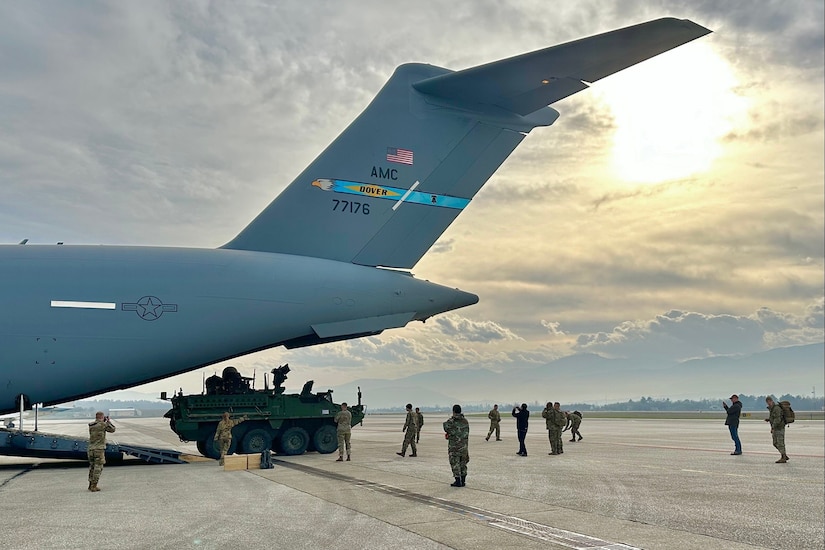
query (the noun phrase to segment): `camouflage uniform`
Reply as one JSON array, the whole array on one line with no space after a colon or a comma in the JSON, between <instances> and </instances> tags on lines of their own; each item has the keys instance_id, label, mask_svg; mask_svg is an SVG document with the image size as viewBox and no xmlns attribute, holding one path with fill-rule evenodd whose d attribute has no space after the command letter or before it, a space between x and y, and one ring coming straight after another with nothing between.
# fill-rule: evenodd
<instances>
[{"instance_id":1,"label":"camouflage uniform","mask_svg":"<svg viewBox=\"0 0 825 550\"><path fill-rule=\"evenodd\" d=\"M408 410L403 430L405 434L401 452L396 454L403 456L406 454L408 444L412 450L411 456L417 456L417 449L415 439L418 429L417 424L418 420L415 413L411 410Z\"/></svg>"},{"instance_id":2,"label":"camouflage uniform","mask_svg":"<svg viewBox=\"0 0 825 550\"><path fill-rule=\"evenodd\" d=\"M548 431L548 436L551 448L551 454L557 455L563 453L563 447L561 433L568 420L563 411L550 407L546 407L542 412L542 416L546 421L546 427Z\"/></svg>"},{"instance_id":3,"label":"camouflage uniform","mask_svg":"<svg viewBox=\"0 0 825 550\"><path fill-rule=\"evenodd\" d=\"M785 462L787 458L784 439L785 433L785 424L781 404L774 402L772 406L768 407L770 411L768 421L771 427L772 439L773 446L781 453L780 461Z\"/></svg>"},{"instance_id":4,"label":"camouflage uniform","mask_svg":"<svg viewBox=\"0 0 825 550\"><path fill-rule=\"evenodd\" d=\"M494 430L495 432L497 441L501 441L500 434L500 424L501 418L500 413L496 408L489 410L488 417L490 420L490 427L486 438L488 441Z\"/></svg>"},{"instance_id":5,"label":"camouflage uniform","mask_svg":"<svg viewBox=\"0 0 825 550\"><path fill-rule=\"evenodd\" d=\"M468 444L469 436L469 423L461 412L452 415L448 420L443 423L443 428L446 434L448 441L448 456L453 475L457 478L455 486L463 486L467 475L467 464L469 461Z\"/></svg>"},{"instance_id":6,"label":"camouflage uniform","mask_svg":"<svg viewBox=\"0 0 825 550\"><path fill-rule=\"evenodd\" d=\"M218 423L215 434L214 440L218 442L220 450L220 454L219 465L224 465L224 459L231 445L232 439L232 435L231 430L237 425L247 420L248 416L243 416L242 418L234 420L230 419L223 419Z\"/></svg>"},{"instance_id":7,"label":"camouflage uniform","mask_svg":"<svg viewBox=\"0 0 825 550\"><path fill-rule=\"evenodd\" d=\"M89 486L88 490L95 492L99 490L97 487L105 462L106 432L113 433L117 430L108 420L96 420L89 424L89 441L87 449L87 455L89 463Z\"/></svg>"},{"instance_id":8,"label":"camouflage uniform","mask_svg":"<svg viewBox=\"0 0 825 550\"><path fill-rule=\"evenodd\" d=\"M571 430L572 438L570 441L576 441L576 437L578 436L578 440L582 439L581 433L579 431L579 426L581 425L582 417L574 411L574 412L568 414L567 416L569 425Z\"/></svg>"},{"instance_id":9,"label":"camouflage uniform","mask_svg":"<svg viewBox=\"0 0 825 550\"><path fill-rule=\"evenodd\" d=\"M334 418L334 421L337 425L337 434L338 442L339 458L343 458L344 448L346 448L347 460L350 460L351 448L351 431L352 415L349 410L340 410Z\"/></svg>"},{"instance_id":10,"label":"camouflage uniform","mask_svg":"<svg viewBox=\"0 0 825 550\"><path fill-rule=\"evenodd\" d=\"M420 432L424 422L423 415L420 411L416 411L417 426L416 431L416 442L417 444L420 440Z\"/></svg>"}]
</instances>

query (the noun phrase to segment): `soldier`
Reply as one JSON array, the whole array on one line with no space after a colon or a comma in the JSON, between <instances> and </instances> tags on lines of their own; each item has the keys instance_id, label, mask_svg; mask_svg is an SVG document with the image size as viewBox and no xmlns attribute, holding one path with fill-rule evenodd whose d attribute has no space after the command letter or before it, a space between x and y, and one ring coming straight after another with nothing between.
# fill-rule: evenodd
<instances>
[{"instance_id":1,"label":"soldier","mask_svg":"<svg viewBox=\"0 0 825 550\"><path fill-rule=\"evenodd\" d=\"M420 432L423 425L423 415L420 411L419 407L416 407L415 410L417 421L418 422L416 432L416 443L420 442Z\"/></svg>"},{"instance_id":2,"label":"soldier","mask_svg":"<svg viewBox=\"0 0 825 550\"><path fill-rule=\"evenodd\" d=\"M545 418L551 449L550 455L558 455L563 453L563 444L561 440L561 433L567 422L567 418L564 412L560 410L560 403L556 403L548 402L545 409L542 412L542 417Z\"/></svg>"},{"instance_id":3,"label":"soldier","mask_svg":"<svg viewBox=\"0 0 825 550\"><path fill-rule=\"evenodd\" d=\"M542 412L542 416L545 420L551 449L550 455L554 455L558 454L557 451L554 437L553 436L553 429L554 425L552 421L553 407L552 402L547 402L546 406Z\"/></svg>"},{"instance_id":4,"label":"soldier","mask_svg":"<svg viewBox=\"0 0 825 550\"><path fill-rule=\"evenodd\" d=\"M486 439L488 442L494 430L496 435L496 441L501 441L500 434L500 423L501 417L498 409L498 405L494 403L494 407L489 411L488 416L490 420L490 426Z\"/></svg>"},{"instance_id":5,"label":"soldier","mask_svg":"<svg viewBox=\"0 0 825 550\"><path fill-rule=\"evenodd\" d=\"M95 417L95 421L89 424L89 441L87 449L87 455L89 463L89 483L88 490L94 492L99 492L98 484L105 462L106 432L114 433L116 430L115 426L111 423L108 416L104 416L104 412L96 412Z\"/></svg>"},{"instance_id":6,"label":"soldier","mask_svg":"<svg viewBox=\"0 0 825 550\"><path fill-rule=\"evenodd\" d=\"M232 439L232 435L231 431L233 427L247 420L249 418L245 415L239 419L235 420L230 419L229 411L222 414L222 420L218 423L214 437L214 440L218 442L220 450L219 466L224 465L225 457L231 445Z\"/></svg>"},{"instance_id":7,"label":"soldier","mask_svg":"<svg viewBox=\"0 0 825 550\"><path fill-rule=\"evenodd\" d=\"M521 407L519 408L514 407L512 411L512 416L516 418L517 426L517 434L519 442L519 450L517 455L525 457L527 456L527 449L526 451L525 441L528 429L529 417L529 413L526 403L522 403Z\"/></svg>"},{"instance_id":8,"label":"soldier","mask_svg":"<svg viewBox=\"0 0 825 550\"><path fill-rule=\"evenodd\" d=\"M769 418L765 419L771 426L773 445L781 454L780 459L775 463L786 463L789 459L786 453L784 438L785 432L785 424L781 405L775 402L769 395L766 399L767 407L769 411Z\"/></svg>"},{"instance_id":9,"label":"soldier","mask_svg":"<svg viewBox=\"0 0 825 550\"><path fill-rule=\"evenodd\" d=\"M460 405L457 404L453 406L453 413L451 417L443 423L443 428L445 432L445 437L448 441L448 455L450 464L455 481L450 485L454 487L464 487L467 473L467 464L469 461L468 446L469 436L469 424L463 414Z\"/></svg>"},{"instance_id":10,"label":"soldier","mask_svg":"<svg viewBox=\"0 0 825 550\"><path fill-rule=\"evenodd\" d=\"M579 430L580 425L582 420L582 414L578 411L574 411L567 415L567 424L563 431L571 430L572 437L571 442L576 442L578 436L578 442L583 438Z\"/></svg>"},{"instance_id":11,"label":"soldier","mask_svg":"<svg viewBox=\"0 0 825 550\"><path fill-rule=\"evenodd\" d=\"M738 429L742 404L739 400L738 395L734 394L730 397L731 401L731 405L729 407L723 400L722 404L727 414L725 424L728 426L731 437L735 445L735 448L731 455L741 455L742 453L741 443L738 434Z\"/></svg>"},{"instance_id":12,"label":"soldier","mask_svg":"<svg viewBox=\"0 0 825 550\"><path fill-rule=\"evenodd\" d=\"M560 403L554 401L552 415L552 419L554 427L552 431L556 444L557 454L563 454L563 445L561 433L567 422L567 416L565 412L560 409Z\"/></svg>"},{"instance_id":13,"label":"soldier","mask_svg":"<svg viewBox=\"0 0 825 550\"><path fill-rule=\"evenodd\" d=\"M334 418L334 421L337 425L337 433L339 456L337 461L343 461L344 446L346 449L347 461L351 461L351 435L352 413L348 409L348 404L344 401L341 405L341 409Z\"/></svg>"},{"instance_id":14,"label":"soldier","mask_svg":"<svg viewBox=\"0 0 825 550\"><path fill-rule=\"evenodd\" d=\"M417 423L417 416L412 410L412 405L407 403L406 408L407 413L404 426L402 430L405 434L401 452L395 453L403 457L405 456L408 444L412 450L411 457L417 457L417 449L415 439L418 430Z\"/></svg>"}]
</instances>

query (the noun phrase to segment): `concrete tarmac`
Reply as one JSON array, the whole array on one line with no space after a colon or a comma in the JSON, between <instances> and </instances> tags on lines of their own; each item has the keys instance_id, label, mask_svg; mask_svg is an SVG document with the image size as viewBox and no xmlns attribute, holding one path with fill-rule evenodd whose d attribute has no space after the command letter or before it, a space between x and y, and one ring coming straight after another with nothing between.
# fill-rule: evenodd
<instances>
[{"instance_id":1,"label":"concrete tarmac","mask_svg":"<svg viewBox=\"0 0 825 550\"><path fill-rule=\"evenodd\" d=\"M3 522L2 548L236 548L309 547L461 549L516 548L645 549L744 548L825 549L825 422L799 420L785 430L790 462L777 465L768 425L760 420L743 420L739 431L745 454L731 457L732 444L723 417L711 420L587 419L582 424L583 441L572 443L564 432L564 455L550 456L546 429L535 410L527 440L528 457L517 456L514 420L503 414L501 442L483 440L489 424L486 418L471 418L470 462L466 488L453 488L441 424L448 415L426 414L417 458L397 456L402 440L403 415L370 415L352 432L353 462L335 462L336 455L310 453L296 457L277 457L272 470L225 471L210 459L182 465L149 465L133 459L104 468L99 493L87 492L87 464L68 461L0 457L0 516ZM114 419L118 430L109 441L173 448L197 454L193 443L180 443L164 419ZM81 435L86 430L85 421L40 421L40 431Z\"/></svg>"}]
</instances>

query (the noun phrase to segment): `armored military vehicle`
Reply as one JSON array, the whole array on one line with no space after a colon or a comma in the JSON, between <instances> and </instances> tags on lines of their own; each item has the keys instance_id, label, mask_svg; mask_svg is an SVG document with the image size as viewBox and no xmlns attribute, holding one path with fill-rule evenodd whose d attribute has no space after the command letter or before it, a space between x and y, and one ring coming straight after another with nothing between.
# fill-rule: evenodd
<instances>
[{"instance_id":1,"label":"armored military vehicle","mask_svg":"<svg viewBox=\"0 0 825 550\"><path fill-rule=\"evenodd\" d=\"M313 380L306 382L299 394L286 394L283 384L290 369L288 365L283 365L272 370L272 388L264 376L264 389L255 390L253 378L244 377L233 367L226 367L220 376L215 375L205 380L205 390L203 394L183 395L182 391L167 399L164 391L160 398L170 400L172 407L164 416L170 419L171 429L184 441L195 441L200 452L209 458L218 458L219 450L214 439L215 430L223 412L228 412L235 418L246 416L248 420L235 426L232 431L233 438L229 453L260 453L268 449L287 455L299 455L308 450L327 454L337 450L337 430L333 420L342 407L332 401L332 390L312 393ZM361 403L361 393L359 387L357 404L347 406L352 414L352 426L362 423L365 408Z\"/></svg>"}]
</instances>

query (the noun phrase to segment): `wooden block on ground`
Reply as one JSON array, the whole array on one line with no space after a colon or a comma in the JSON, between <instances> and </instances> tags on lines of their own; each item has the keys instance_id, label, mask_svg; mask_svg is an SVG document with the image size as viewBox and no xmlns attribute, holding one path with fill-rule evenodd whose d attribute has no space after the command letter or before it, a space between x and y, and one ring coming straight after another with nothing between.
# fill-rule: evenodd
<instances>
[{"instance_id":1,"label":"wooden block on ground","mask_svg":"<svg viewBox=\"0 0 825 550\"><path fill-rule=\"evenodd\" d=\"M224 471L232 471L252 469L260 469L260 454L237 454L235 455L227 455L224 460Z\"/></svg>"},{"instance_id":2,"label":"wooden block on ground","mask_svg":"<svg viewBox=\"0 0 825 550\"><path fill-rule=\"evenodd\" d=\"M224 470L229 471L246 470L248 462L247 459L247 455L227 455L224 459Z\"/></svg>"}]
</instances>

